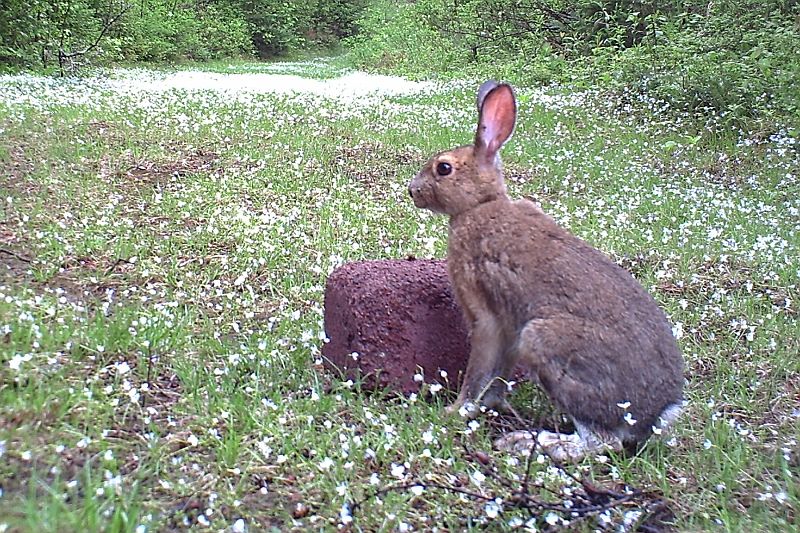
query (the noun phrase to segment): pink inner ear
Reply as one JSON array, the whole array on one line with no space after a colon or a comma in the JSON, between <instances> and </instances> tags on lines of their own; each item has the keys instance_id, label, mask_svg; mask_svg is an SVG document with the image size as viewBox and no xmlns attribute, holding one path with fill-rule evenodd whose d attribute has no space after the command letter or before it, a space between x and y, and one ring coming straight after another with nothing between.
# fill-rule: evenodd
<instances>
[{"instance_id":1,"label":"pink inner ear","mask_svg":"<svg viewBox=\"0 0 800 533\"><path fill-rule=\"evenodd\" d=\"M513 131L516 115L516 107L512 90L508 85L501 85L491 91L486 97L481 110L477 141L478 146L485 148L487 157L493 158L510 136Z\"/></svg>"}]
</instances>

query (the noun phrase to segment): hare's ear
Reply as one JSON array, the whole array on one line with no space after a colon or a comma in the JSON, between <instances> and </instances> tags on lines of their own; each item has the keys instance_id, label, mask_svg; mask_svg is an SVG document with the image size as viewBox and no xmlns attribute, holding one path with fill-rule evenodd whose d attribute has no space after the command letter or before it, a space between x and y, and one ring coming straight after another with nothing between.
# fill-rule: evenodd
<instances>
[{"instance_id":1,"label":"hare's ear","mask_svg":"<svg viewBox=\"0 0 800 533\"><path fill-rule=\"evenodd\" d=\"M475 147L478 155L488 163L494 163L497 153L513 132L516 119L516 103L513 91L509 84L498 84L491 80L483 83L478 92L478 101L479 119L475 139Z\"/></svg>"},{"instance_id":2,"label":"hare's ear","mask_svg":"<svg viewBox=\"0 0 800 533\"><path fill-rule=\"evenodd\" d=\"M489 92L498 87L500 85L494 80L488 80L479 87L477 98L477 109L479 114L481 113L482 107L485 99Z\"/></svg>"}]
</instances>

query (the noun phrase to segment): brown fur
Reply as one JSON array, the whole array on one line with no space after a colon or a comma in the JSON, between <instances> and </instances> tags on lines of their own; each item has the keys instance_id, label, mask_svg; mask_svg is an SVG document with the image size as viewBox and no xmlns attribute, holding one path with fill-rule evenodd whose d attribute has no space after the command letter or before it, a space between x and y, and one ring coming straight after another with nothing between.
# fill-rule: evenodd
<instances>
[{"instance_id":1,"label":"brown fur","mask_svg":"<svg viewBox=\"0 0 800 533\"><path fill-rule=\"evenodd\" d=\"M651 296L625 271L598 250L566 231L530 201L508 199L497 153L512 132L517 108L509 85L484 85L479 96L480 117L475 144L436 154L409 184L415 205L449 215L448 270L458 300L470 325L472 349L459 397L451 410L478 399L490 407L504 406L505 387L495 378L507 379L518 362L524 364L555 404L591 432L629 442L644 441L660 423L659 418L682 402L683 361L665 316ZM439 177L436 168L442 161L451 165L452 173ZM637 421L632 425L623 418L627 412ZM628 409L618 406L630 401Z\"/></svg>"}]
</instances>

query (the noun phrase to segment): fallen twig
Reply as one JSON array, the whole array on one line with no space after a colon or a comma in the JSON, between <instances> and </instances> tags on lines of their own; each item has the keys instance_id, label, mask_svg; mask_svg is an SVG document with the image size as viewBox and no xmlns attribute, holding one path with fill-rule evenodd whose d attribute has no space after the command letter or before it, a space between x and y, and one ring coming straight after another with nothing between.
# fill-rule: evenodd
<instances>
[{"instance_id":1,"label":"fallen twig","mask_svg":"<svg viewBox=\"0 0 800 533\"><path fill-rule=\"evenodd\" d=\"M32 263L32 259L30 259L20 255L13 251L2 248L0 248L0 253L2 253L13 257L23 262L30 263Z\"/></svg>"},{"instance_id":2,"label":"fallen twig","mask_svg":"<svg viewBox=\"0 0 800 533\"><path fill-rule=\"evenodd\" d=\"M566 524L575 525L575 520L583 520L631 504L637 504L642 513L638 521L640 528L646 527L648 531L660 531L660 527L646 524L647 518L659 509L664 509L666 504L658 493L626 487L620 490L598 485L571 471L562 463L556 460L534 440L534 446L526 460L524 477L520 480L513 479L500 473L495 464L482 453L473 451L464 443L464 457L476 464L479 471L496 486L488 492L475 492L454 484L427 481L419 479L379 488L359 500L346 504L351 518L355 521L357 512L369 501L393 492L403 492L420 488L424 490L435 489L466 496L476 501L501 503L506 509L528 510L533 518L545 511L559 514ZM534 452L538 452L549 458L552 465L567 481L569 491L556 490L541 483L533 484L539 489L538 494L532 491L531 483ZM547 493L547 499L542 497L542 492Z\"/></svg>"}]
</instances>

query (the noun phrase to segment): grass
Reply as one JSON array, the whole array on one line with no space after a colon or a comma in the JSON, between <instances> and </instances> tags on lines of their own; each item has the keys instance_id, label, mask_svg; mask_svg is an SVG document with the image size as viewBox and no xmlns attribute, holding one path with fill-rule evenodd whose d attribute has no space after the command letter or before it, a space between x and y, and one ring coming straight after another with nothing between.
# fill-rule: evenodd
<instances>
[{"instance_id":1,"label":"grass","mask_svg":"<svg viewBox=\"0 0 800 533\"><path fill-rule=\"evenodd\" d=\"M321 367L323 292L327 275L342 262L360 259L445 256L446 220L414 209L405 192L409 178L432 152L471 140L474 120L472 83L442 83L405 93L324 95L146 89L167 74L122 70L113 88L102 79L80 81L0 78L6 96L0 106L0 395L0 531L158 531L207 526L216 530L332 530L345 526L361 530L496 529L529 526L589 530L605 526L633 529L654 506L631 502L587 518L515 508L503 480L520 482L529 467L541 499L559 503L579 489L568 473L614 489L637 488L667 504L647 522L651 528L789 530L798 529L800 433L800 366L797 316L799 240L798 140L784 131L738 138L705 134L646 109L631 111L599 91L520 89L521 122L504 155L511 194L534 196L557 220L629 268L667 310L686 357L688 411L670 439L651 442L636 455L592 459L563 471L543 459L530 463L491 451L498 424L487 416L470 425L442 415L448 396L428 386L412 398L367 391ZM553 416L540 393L523 385L513 402L536 420ZM267 71L331 79L336 65L304 63ZM236 64L234 73L264 72L265 66ZM485 499L473 498L435 486L459 487Z\"/></svg>"}]
</instances>

